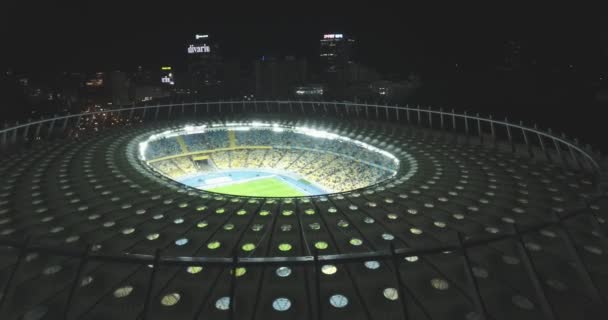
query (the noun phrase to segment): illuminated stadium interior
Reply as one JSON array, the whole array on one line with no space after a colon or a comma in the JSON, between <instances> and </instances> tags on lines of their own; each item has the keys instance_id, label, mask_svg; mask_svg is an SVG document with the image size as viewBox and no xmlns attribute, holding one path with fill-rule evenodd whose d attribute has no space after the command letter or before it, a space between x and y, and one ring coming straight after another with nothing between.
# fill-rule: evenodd
<instances>
[{"instance_id":1,"label":"illuminated stadium interior","mask_svg":"<svg viewBox=\"0 0 608 320\"><path fill-rule=\"evenodd\" d=\"M355 190L379 183L395 176L399 169L400 160L393 154L369 143L321 129L268 122L229 122L186 126L154 134L139 144L139 157L154 170L185 185L203 190L234 195L261 197L289 197L317 195Z\"/></svg>"}]
</instances>

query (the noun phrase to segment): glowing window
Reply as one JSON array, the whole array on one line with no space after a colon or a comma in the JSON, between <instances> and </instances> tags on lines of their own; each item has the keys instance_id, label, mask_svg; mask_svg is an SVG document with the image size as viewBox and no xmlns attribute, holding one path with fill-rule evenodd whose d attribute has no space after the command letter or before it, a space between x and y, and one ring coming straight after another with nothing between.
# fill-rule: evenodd
<instances>
[{"instance_id":1,"label":"glowing window","mask_svg":"<svg viewBox=\"0 0 608 320\"><path fill-rule=\"evenodd\" d=\"M348 304L348 299L346 296L339 294L335 294L337 295L332 295L329 300L331 305L336 308L343 308L347 306Z\"/></svg>"},{"instance_id":2,"label":"glowing window","mask_svg":"<svg viewBox=\"0 0 608 320\"><path fill-rule=\"evenodd\" d=\"M132 290L133 292L133 287L131 286L124 286L115 290L113 294L115 298L122 298L126 297L131 294Z\"/></svg>"},{"instance_id":3,"label":"glowing window","mask_svg":"<svg viewBox=\"0 0 608 320\"><path fill-rule=\"evenodd\" d=\"M435 278L431 280L431 284L433 288L440 290L447 290L449 287L449 285L447 281L443 279Z\"/></svg>"},{"instance_id":4,"label":"glowing window","mask_svg":"<svg viewBox=\"0 0 608 320\"><path fill-rule=\"evenodd\" d=\"M389 241L391 241L395 239L394 235L387 233L383 233L382 236L383 239Z\"/></svg>"},{"instance_id":5,"label":"glowing window","mask_svg":"<svg viewBox=\"0 0 608 320\"><path fill-rule=\"evenodd\" d=\"M286 277L290 275L291 273L291 269L288 267L280 267L276 269L276 275L280 277Z\"/></svg>"},{"instance_id":6,"label":"glowing window","mask_svg":"<svg viewBox=\"0 0 608 320\"><path fill-rule=\"evenodd\" d=\"M404 259L409 262L414 262L418 261L419 257L418 259L418 256L407 256L409 257L405 257Z\"/></svg>"},{"instance_id":7,"label":"glowing window","mask_svg":"<svg viewBox=\"0 0 608 320\"><path fill-rule=\"evenodd\" d=\"M242 250L247 251L251 251L255 249L255 245L252 243L247 243L242 246Z\"/></svg>"},{"instance_id":8,"label":"glowing window","mask_svg":"<svg viewBox=\"0 0 608 320\"><path fill-rule=\"evenodd\" d=\"M398 290L394 288L387 288L383 290L383 294L386 299L393 301L397 300L399 295L398 294Z\"/></svg>"},{"instance_id":9,"label":"glowing window","mask_svg":"<svg viewBox=\"0 0 608 320\"><path fill-rule=\"evenodd\" d=\"M363 244L363 241L361 239L355 238L351 238L353 239L350 239L349 243L354 246L359 246Z\"/></svg>"},{"instance_id":10,"label":"glowing window","mask_svg":"<svg viewBox=\"0 0 608 320\"><path fill-rule=\"evenodd\" d=\"M228 297L222 297L216 301L215 306L218 310L220 310L224 311L229 309L230 305L230 298Z\"/></svg>"},{"instance_id":11,"label":"glowing window","mask_svg":"<svg viewBox=\"0 0 608 320\"><path fill-rule=\"evenodd\" d=\"M410 232L413 234L420 235L418 234L422 234L422 230L421 230L417 228L410 228Z\"/></svg>"},{"instance_id":12,"label":"glowing window","mask_svg":"<svg viewBox=\"0 0 608 320\"><path fill-rule=\"evenodd\" d=\"M235 275L236 277L240 277L246 274L247 270L247 269L243 267L239 267L234 270L236 270ZM230 273L233 274L233 270L231 270Z\"/></svg>"},{"instance_id":13,"label":"glowing window","mask_svg":"<svg viewBox=\"0 0 608 320\"><path fill-rule=\"evenodd\" d=\"M47 276L55 274L62 270L62 267L59 265L52 265L54 266L50 266L44 269L42 273Z\"/></svg>"},{"instance_id":14,"label":"glowing window","mask_svg":"<svg viewBox=\"0 0 608 320\"><path fill-rule=\"evenodd\" d=\"M321 272L324 274L328 275L332 275L336 273L337 271L337 267L334 265L323 265L321 269Z\"/></svg>"},{"instance_id":15,"label":"glowing window","mask_svg":"<svg viewBox=\"0 0 608 320\"><path fill-rule=\"evenodd\" d=\"M495 227L487 227L486 226L485 231L489 233L495 234L499 232L499 229Z\"/></svg>"},{"instance_id":16,"label":"glowing window","mask_svg":"<svg viewBox=\"0 0 608 320\"><path fill-rule=\"evenodd\" d=\"M67 238L66 238L65 242L67 243L71 243L79 240L80 237L78 236L71 236Z\"/></svg>"},{"instance_id":17,"label":"glowing window","mask_svg":"<svg viewBox=\"0 0 608 320\"><path fill-rule=\"evenodd\" d=\"M190 266L187 268L187 272L191 274L196 274L202 271L203 269L203 267L199 266Z\"/></svg>"},{"instance_id":18,"label":"glowing window","mask_svg":"<svg viewBox=\"0 0 608 320\"><path fill-rule=\"evenodd\" d=\"M277 311L284 311L288 310L291 306L291 302L289 299L285 298L278 298L274 300L272 304L274 310L275 309Z\"/></svg>"},{"instance_id":19,"label":"glowing window","mask_svg":"<svg viewBox=\"0 0 608 320\"><path fill-rule=\"evenodd\" d=\"M81 281L80 286L83 287L84 287L92 283L94 279L93 278L92 276L85 276Z\"/></svg>"},{"instance_id":20,"label":"glowing window","mask_svg":"<svg viewBox=\"0 0 608 320\"><path fill-rule=\"evenodd\" d=\"M446 227L446 223L445 223L441 221L435 221L434 224L437 227L442 228Z\"/></svg>"},{"instance_id":21,"label":"glowing window","mask_svg":"<svg viewBox=\"0 0 608 320\"><path fill-rule=\"evenodd\" d=\"M161 302L162 305L165 306L173 306L178 303L181 297L182 296L178 293L171 293L162 297Z\"/></svg>"},{"instance_id":22,"label":"glowing window","mask_svg":"<svg viewBox=\"0 0 608 320\"><path fill-rule=\"evenodd\" d=\"M320 241L315 243L315 248L320 249L318 250L323 250L328 248L328 244L327 243L323 241Z\"/></svg>"},{"instance_id":23,"label":"glowing window","mask_svg":"<svg viewBox=\"0 0 608 320\"><path fill-rule=\"evenodd\" d=\"M151 240L155 240L158 239L160 235L157 233L153 233L146 236L147 239L153 241Z\"/></svg>"},{"instance_id":24,"label":"glowing window","mask_svg":"<svg viewBox=\"0 0 608 320\"><path fill-rule=\"evenodd\" d=\"M182 246L188 243L188 239L184 238L183 238L176 240L175 243L177 246Z\"/></svg>"},{"instance_id":25,"label":"glowing window","mask_svg":"<svg viewBox=\"0 0 608 320\"><path fill-rule=\"evenodd\" d=\"M281 243L283 244L279 244L278 249L279 247L279 250L284 252L288 251L292 249L292 246L290 244L286 243Z\"/></svg>"},{"instance_id":26,"label":"glowing window","mask_svg":"<svg viewBox=\"0 0 608 320\"><path fill-rule=\"evenodd\" d=\"M209 249L214 250L220 247L221 245L219 241L214 241L210 242L207 246Z\"/></svg>"}]
</instances>

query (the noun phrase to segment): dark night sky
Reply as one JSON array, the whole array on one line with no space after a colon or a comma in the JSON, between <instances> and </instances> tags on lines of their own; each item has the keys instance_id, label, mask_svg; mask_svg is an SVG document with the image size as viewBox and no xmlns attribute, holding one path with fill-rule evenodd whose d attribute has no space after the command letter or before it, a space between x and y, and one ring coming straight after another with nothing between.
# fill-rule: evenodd
<instances>
[{"instance_id":1,"label":"dark night sky","mask_svg":"<svg viewBox=\"0 0 608 320\"><path fill-rule=\"evenodd\" d=\"M225 57L241 60L243 66L251 66L252 59L265 55L293 55L307 58L314 64L321 35L328 32L352 34L357 40L358 61L379 70L386 75L392 73L402 76L414 70L422 74L424 86L415 103L491 113L562 129L608 149L608 142L597 136L597 129L605 126L602 114L604 108L593 102L592 80L608 70L608 19L603 18L600 8L560 7L556 2L532 5L513 2L491 2L482 7L477 5L464 6L461 2L447 7L443 4L421 9L408 2L357 4L353 1L346 3L283 2L280 7L258 1L246 6L232 2L219 6L209 2L151 1L137 3L124 0L112 6L108 1L88 2L77 6L57 5L53 3L20 1L4 5L0 12L0 71L9 68L31 74L58 71L85 71L134 70L139 65L156 70L160 65L171 64L179 69L184 63L187 44L195 33L208 33L218 39ZM501 60L505 42L512 39L520 41L524 52L549 65L575 64L578 71L576 75L526 74L519 78L505 79L502 73L474 73L485 68L486 72ZM467 67L469 75L454 73L455 62ZM571 113L573 104L581 112Z\"/></svg>"},{"instance_id":2,"label":"dark night sky","mask_svg":"<svg viewBox=\"0 0 608 320\"><path fill-rule=\"evenodd\" d=\"M597 60L600 53L600 20L571 8L557 10L518 8L514 3L507 8L496 7L448 8L421 10L403 4L399 6L377 4L372 8L360 5L323 5L301 2L275 7L268 5L241 7L235 4L230 6L205 6L208 2L198 1L198 5L186 4L175 1L156 4L152 1L137 5L124 1L120 5L110 6L103 0L88 6L60 6L53 4L26 3L22 2L5 8L2 32L3 45L1 67L11 66L22 71L47 70L75 70L134 69L137 64L156 68L160 64L179 64L184 58L184 47L194 32L209 33L219 38L225 56L246 61L263 54L291 54L314 59L320 34L331 31L353 34L358 40L359 61L386 71L401 71L455 61L481 64L492 61L506 39L521 39L540 53L547 53L547 57L587 62Z\"/></svg>"}]
</instances>

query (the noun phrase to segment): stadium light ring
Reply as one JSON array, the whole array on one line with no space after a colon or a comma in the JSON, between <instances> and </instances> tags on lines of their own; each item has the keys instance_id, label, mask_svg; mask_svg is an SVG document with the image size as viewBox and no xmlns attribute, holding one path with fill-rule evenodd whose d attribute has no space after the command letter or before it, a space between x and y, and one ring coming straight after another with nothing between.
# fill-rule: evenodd
<instances>
[{"instance_id":1,"label":"stadium light ring","mask_svg":"<svg viewBox=\"0 0 608 320\"><path fill-rule=\"evenodd\" d=\"M149 143L163 138L180 136L186 134L200 133L209 132L208 129L213 129L211 132L219 130L260 128L258 129L273 129L276 123L259 121L242 121L231 123L227 122L220 125L214 125L202 122L196 125L187 125L183 127L176 127L172 129L159 131L154 134L145 133L141 135L136 139L137 143L137 147L131 147L137 150L144 168L149 169L158 174L174 181L173 178L167 176L156 169L146 165L146 161L142 149L142 144L148 145ZM360 144L366 148L374 148L379 152L383 152L398 160L399 158L399 165L396 169L395 173L383 179L374 182L365 186L348 190L336 192L327 192L322 194L295 196L266 196L239 194L237 195L218 192L211 190L201 190L211 195L222 196L228 195L248 199L276 199L280 200L289 199L305 199L303 198L315 199L322 197L336 196L359 192L376 188L392 182L402 173L401 168L406 164L411 166L416 164L411 162L412 157L408 154L404 156L398 157L377 147L368 145L367 143L346 137L341 137L337 139L346 139L356 144ZM310 130L312 135L321 134L332 135L338 137L340 136L334 132L320 131L312 128L280 125L283 130L298 132L306 132L307 135ZM412 175L411 167L406 175Z\"/></svg>"}]
</instances>

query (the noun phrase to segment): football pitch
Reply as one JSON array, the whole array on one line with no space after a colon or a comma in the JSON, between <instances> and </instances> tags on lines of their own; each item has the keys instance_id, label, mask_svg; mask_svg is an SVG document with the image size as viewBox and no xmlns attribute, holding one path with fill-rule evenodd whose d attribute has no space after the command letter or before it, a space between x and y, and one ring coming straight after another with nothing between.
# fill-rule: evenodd
<instances>
[{"instance_id":1,"label":"football pitch","mask_svg":"<svg viewBox=\"0 0 608 320\"><path fill-rule=\"evenodd\" d=\"M274 177L270 177L228 185L215 188L207 189L209 191L220 193L235 195L248 196L273 197L284 197L303 196L307 195L286 182Z\"/></svg>"}]
</instances>

